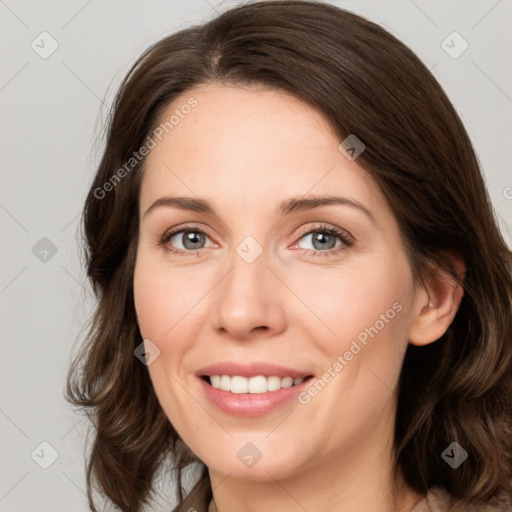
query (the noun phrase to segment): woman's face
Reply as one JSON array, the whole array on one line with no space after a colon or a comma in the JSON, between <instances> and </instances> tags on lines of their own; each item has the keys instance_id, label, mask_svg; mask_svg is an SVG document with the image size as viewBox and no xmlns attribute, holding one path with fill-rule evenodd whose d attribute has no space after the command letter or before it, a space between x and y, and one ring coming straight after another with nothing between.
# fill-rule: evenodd
<instances>
[{"instance_id":1,"label":"woman's face","mask_svg":"<svg viewBox=\"0 0 512 512\"><path fill-rule=\"evenodd\" d=\"M388 447L393 434L397 384L418 294L393 214L372 177L338 148L341 141L333 136L321 114L302 102L276 90L213 85L188 91L171 104L163 117L165 122L178 110L179 121L159 140L147 158L140 196L140 233L134 279L135 304L140 330L151 358L148 369L162 408L183 440L210 469L220 473L261 480L283 478L319 465L369 459ZM341 197L340 202L313 206L312 199ZM205 380L204 375L230 376L213 378L216 389Z\"/></svg>"}]
</instances>

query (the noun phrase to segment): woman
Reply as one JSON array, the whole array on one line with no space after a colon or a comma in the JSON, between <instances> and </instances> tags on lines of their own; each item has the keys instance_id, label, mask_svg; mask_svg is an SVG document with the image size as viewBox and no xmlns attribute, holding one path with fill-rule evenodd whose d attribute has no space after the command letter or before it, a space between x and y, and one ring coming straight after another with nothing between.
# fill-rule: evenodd
<instances>
[{"instance_id":1,"label":"woman","mask_svg":"<svg viewBox=\"0 0 512 512\"><path fill-rule=\"evenodd\" d=\"M93 511L92 483L122 511L138 511L152 499L156 478L173 466L178 477L178 511L293 510L451 511L510 510L512 467L512 256L500 233L472 145L458 115L435 78L409 49L379 26L342 9L321 2L271 1L237 6L205 24L180 31L149 48L128 73L114 102L104 154L83 209L88 274L100 301L85 346L71 367L66 395L72 403L87 408L96 429L87 472L90 507ZM186 494L181 481L182 470L193 463L200 473L196 486Z\"/></svg>"}]
</instances>

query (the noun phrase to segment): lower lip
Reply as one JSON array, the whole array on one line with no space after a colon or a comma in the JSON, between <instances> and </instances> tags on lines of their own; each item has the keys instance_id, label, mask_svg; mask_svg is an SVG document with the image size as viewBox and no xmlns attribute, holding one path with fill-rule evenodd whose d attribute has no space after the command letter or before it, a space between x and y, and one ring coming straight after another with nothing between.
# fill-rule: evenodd
<instances>
[{"instance_id":1,"label":"lower lip","mask_svg":"<svg viewBox=\"0 0 512 512\"><path fill-rule=\"evenodd\" d=\"M218 409L227 414L242 417L252 417L264 415L269 413L284 405L296 397L309 384L312 377L309 377L300 384L287 388L283 388L279 390L256 394L250 393L243 393L237 394L215 388L202 378L198 378L203 389L207 397Z\"/></svg>"}]
</instances>

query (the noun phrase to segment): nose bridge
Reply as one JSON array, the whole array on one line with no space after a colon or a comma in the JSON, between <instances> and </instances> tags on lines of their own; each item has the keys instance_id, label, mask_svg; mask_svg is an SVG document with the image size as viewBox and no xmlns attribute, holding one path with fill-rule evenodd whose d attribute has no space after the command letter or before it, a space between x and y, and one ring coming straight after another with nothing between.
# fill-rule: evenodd
<instances>
[{"instance_id":1,"label":"nose bridge","mask_svg":"<svg viewBox=\"0 0 512 512\"><path fill-rule=\"evenodd\" d=\"M216 327L228 331L235 337L239 339L246 338L253 329L264 327L273 331L282 327L282 323L284 316L275 288L277 283L275 278L267 267L270 257L269 251L253 237L249 236L232 249L229 260L229 271L222 281L216 302L216 310L215 321Z\"/></svg>"}]
</instances>

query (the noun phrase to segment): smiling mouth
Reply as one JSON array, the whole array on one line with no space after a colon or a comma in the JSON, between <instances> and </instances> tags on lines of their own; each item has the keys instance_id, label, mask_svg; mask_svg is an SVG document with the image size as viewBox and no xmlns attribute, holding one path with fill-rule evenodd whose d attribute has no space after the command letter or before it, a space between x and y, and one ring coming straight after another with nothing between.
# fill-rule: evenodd
<instances>
[{"instance_id":1,"label":"smiling mouth","mask_svg":"<svg viewBox=\"0 0 512 512\"><path fill-rule=\"evenodd\" d=\"M268 376L260 375L252 377L245 377L237 375L204 375L200 377L211 386L216 389L218 389L236 394L243 394L247 393L254 394L261 394L291 387L297 386L312 378L313 374L303 377L282 377L271 375Z\"/></svg>"}]
</instances>

